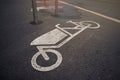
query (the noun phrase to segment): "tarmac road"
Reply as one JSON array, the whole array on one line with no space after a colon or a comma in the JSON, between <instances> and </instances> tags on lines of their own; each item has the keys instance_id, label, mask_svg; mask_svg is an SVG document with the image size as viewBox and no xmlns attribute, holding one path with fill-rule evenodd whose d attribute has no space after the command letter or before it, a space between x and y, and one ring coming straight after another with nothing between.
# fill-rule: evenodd
<instances>
[{"instance_id":1,"label":"tarmac road","mask_svg":"<svg viewBox=\"0 0 120 80\"><path fill-rule=\"evenodd\" d=\"M120 7L119 3L120 5L120 1L116 0L79 0L81 1L77 0L63 0L73 4L77 5L90 10L104 14L108 16L114 17L115 18L120 19L119 13L120 15L120 9L117 7Z\"/></svg>"},{"instance_id":2,"label":"tarmac road","mask_svg":"<svg viewBox=\"0 0 120 80\"><path fill-rule=\"evenodd\" d=\"M60 3L63 7L63 9L59 11L59 16L57 17L53 16L54 12L44 11L39 11L39 20L43 21L43 23L39 25L31 25L30 23L32 20L32 12L30 11L31 7L31 1L29 0L1 0L0 3L0 45L1 43L0 50L0 79L3 80L119 80L120 71L119 66L120 68L120 42L119 44L120 38L120 23L110 19L102 17L86 11L70 6ZM64 27L65 26L73 26L65 23L65 22L70 20L79 22L82 21L94 21L100 24L100 28L96 29L87 29L76 36L67 43L61 47L55 50L59 51L62 54L63 60L59 67L51 71L45 72L38 71L34 69L31 65L31 59L34 54L38 52L36 46L30 46L30 44L33 40L42 35L54 29L55 29L55 25L59 23L60 24ZM119 6L119 1L115 0L114 1L110 0L63 0L69 3L104 15L108 16L113 19L113 18L119 20L120 18L119 13L120 15ZM51 63L53 64L56 60L56 56L54 55L50 55L50 60L44 65L50 65ZM42 60L42 56L37 59L37 61L39 65ZM42 63L45 63L44 59Z\"/></svg>"}]
</instances>

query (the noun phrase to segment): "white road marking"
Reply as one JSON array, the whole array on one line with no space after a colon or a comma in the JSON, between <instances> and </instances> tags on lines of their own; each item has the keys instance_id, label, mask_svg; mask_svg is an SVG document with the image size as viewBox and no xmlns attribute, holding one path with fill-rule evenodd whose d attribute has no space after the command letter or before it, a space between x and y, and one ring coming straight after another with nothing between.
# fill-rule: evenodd
<instances>
[{"instance_id":1,"label":"white road marking","mask_svg":"<svg viewBox=\"0 0 120 80\"><path fill-rule=\"evenodd\" d=\"M59 1L59 2L64 4L75 8L78 9L91 13L104 18L115 22L120 23L120 20L115 18L110 17L106 15L96 12L83 8L69 3L63 1Z\"/></svg>"},{"instance_id":2,"label":"white road marking","mask_svg":"<svg viewBox=\"0 0 120 80\"><path fill-rule=\"evenodd\" d=\"M75 33L71 35L70 36L70 37L66 39L58 45L57 46L53 46L54 48L58 48L62 46L73 38L77 35L82 32L88 28L92 29L96 29L100 27L100 26L97 22L91 21L83 21L79 22L67 21L67 23L70 23L75 24L75 27L71 28L68 27L68 29L76 29L80 30ZM63 29L58 25L55 26L60 29L64 32L64 28L65 28L67 27L63 27ZM94 26L91 24L96 24L96 26ZM85 24L87 23L87 25L85 27L84 24ZM69 34L68 33L68 35L69 35Z\"/></svg>"},{"instance_id":3,"label":"white road marking","mask_svg":"<svg viewBox=\"0 0 120 80\"><path fill-rule=\"evenodd\" d=\"M54 27L57 27L51 31L48 32L37 38L33 41L32 40L31 45L36 45L38 50L40 51L36 53L32 58L31 63L33 68L39 71L50 71L56 68L61 64L62 60L62 55L56 50L50 49L53 48L59 48L69 41L77 35L82 32L86 29L88 28L95 29L100 27L101 26L97 23L93 21L84 21L78 22L68 21L65 23L71 23L75 25L74 27L68 27L68 28L66 27L63 28L59 26L61 24L58 24ZM43 57L46 61L49 60L49 55L48 57L47 52L50 52L56 55L57 57L57 59L55 63L49 66L43 67L45 66L38 65L36 59L37 61L38 56L41 56L39 55L43 56ZM66 29L65 31L65 28L68 29L77 29L80 31L77 31L73 34L69 32L68 33ZM93 24L97 24L95 26L91 25ZM58 43L59 42L60 43L57 46L56 43ZM51 46L50 44L54 45L55 46ZM63 38L67 37L67 39L65 39ZM60 42L58 41L62 41Z\"/></svg>"},{"instance_id":4,"label":"white road marking","mask_svg":"<svg viewBox=\"0 0 120 80\"><path fill-rule=\"evenodd\" d=\"M41 36L37 38L32 42L31 41L31 45L54 45L66 37L67 37L67 34L66 34L58 29L55 29L51 31L46 33L47 34L44 34Z\"/></svg>"},{"instance_id":5,"label":"white road marking","mask_svg":"<svg viewBox=\"0 0 120 80\"><path fill-rule=\"evenodd\" d=\"M48 71L50 71L58 67L62 62L62 55L57 51L52 49L43 50L45 51L45 53L37 52L32 58L31 63L33 68L39 71L45 71L43 72ZM42 54L47 55L46 52L50 52L56 55L57 56L57 60L54 64L50 66L46 66L46 67L38 65L36 59L37 61L38 56L42 55L44 55ZM44 58L44 57L43 56L43 58Z\"/></svg>"}]
</instances>

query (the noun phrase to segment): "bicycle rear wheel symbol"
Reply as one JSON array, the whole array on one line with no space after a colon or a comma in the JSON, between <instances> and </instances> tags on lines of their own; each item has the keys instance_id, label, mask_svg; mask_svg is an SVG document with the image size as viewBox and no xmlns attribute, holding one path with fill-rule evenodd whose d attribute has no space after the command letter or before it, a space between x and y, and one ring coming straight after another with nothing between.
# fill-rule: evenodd
<instances>
[{"instance_id":1,"label":"bicycle rear wheel symbol","mask_svg":"<svg viewBox=\"0 0 120 80\"><path fill-rule=\"evenodd\" d=\"M44 53L38 52L33 56L31 61L32 65L33 68L39 71L48 71L52 70L56 68L61 64L62 60L62 55L57 51L53 49L46 49L48 50L44 50ZM36 61L36 60L40 54L41 55L43 56L43 57L46 61L49 60L49 56L45 53L50 52L56 55L57 56L57 60L53 65L45 67L43 66L38 65Z\"/></svg>"}]
</instances>

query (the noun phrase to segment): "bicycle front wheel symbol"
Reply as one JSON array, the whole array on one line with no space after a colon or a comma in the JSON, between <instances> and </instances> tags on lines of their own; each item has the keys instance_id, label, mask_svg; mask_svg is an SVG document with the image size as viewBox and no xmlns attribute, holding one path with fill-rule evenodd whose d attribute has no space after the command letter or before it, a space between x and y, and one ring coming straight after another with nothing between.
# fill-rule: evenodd
<instances>
[{"instance_id":1,"label":"bicycle front wheel symbol","mask_svg":"<svg viewBox=\"0 0 120 80\"><path fill-rule=\"evenodd\" d=\"M31 63L33 68L39 71L50 71L56 68L61 64L62 60L62 55L57 51L52 49L48 49L43 51L45 52L43 53L40 51L35 54L32 58ZM43 55L47 55L48 57L47 52L55 54L57 57L57 59L55 63L51 65L46 67L47 66L44 66L38 65L36 59L37 61L38 56L40 56L40 55L46 60Z\"/></svg>"}]
</instances>

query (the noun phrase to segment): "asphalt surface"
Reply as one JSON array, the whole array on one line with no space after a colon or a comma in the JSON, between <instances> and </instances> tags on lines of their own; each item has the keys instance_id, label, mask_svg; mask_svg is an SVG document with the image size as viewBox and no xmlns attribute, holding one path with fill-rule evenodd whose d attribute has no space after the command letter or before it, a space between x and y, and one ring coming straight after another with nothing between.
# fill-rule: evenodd
<instances>
[{"instance_id":1,"label":"asphalt surface","mask_svg":"<svg viewBox=\"0 0 120 80\"><path fill-rule=\"evenodd\" d=\"M31 5L31 1L29 0L0 0L0 79L3 80L119 80L120 78L120 68L119 70L120 64L120 35L120 23L115 22L104 18L85 11L68 6L64 4L60 4L63 6L63 10L59 10L59 16L55 17L53 11L50 10L46 11L43 10L39 11L39 20L43 21L43 23L39 25L33 25L29 23L33 20L32 18ZM51 30L55 29L55 25L59 23L63 26L67 26L68 24L64 23L69 20L81 22L79 21L94 21L100 24L100 28L98 29L87 29L75 37L66 44L64 45L60 48L55 50L59 51L62 54L63 60L60 66L57 68L51 71L45 72L38 71L34 69L31 65L31 59L34 54L38 52L36 46L30 46L30 44L33 40L47 32L51 31ZM119 17L120 11L119 9L120 5L120 1L116 0L112 1L112 0L78 0L63 0L65 1L72 4L103 14L117 19L120 19L120 15ZM55 59L56 61L56 56L52 55L50 55L50 59L49 63L54 63ZM38 59L38 63L42 60Z\"/></svg>"}]
</instances>

